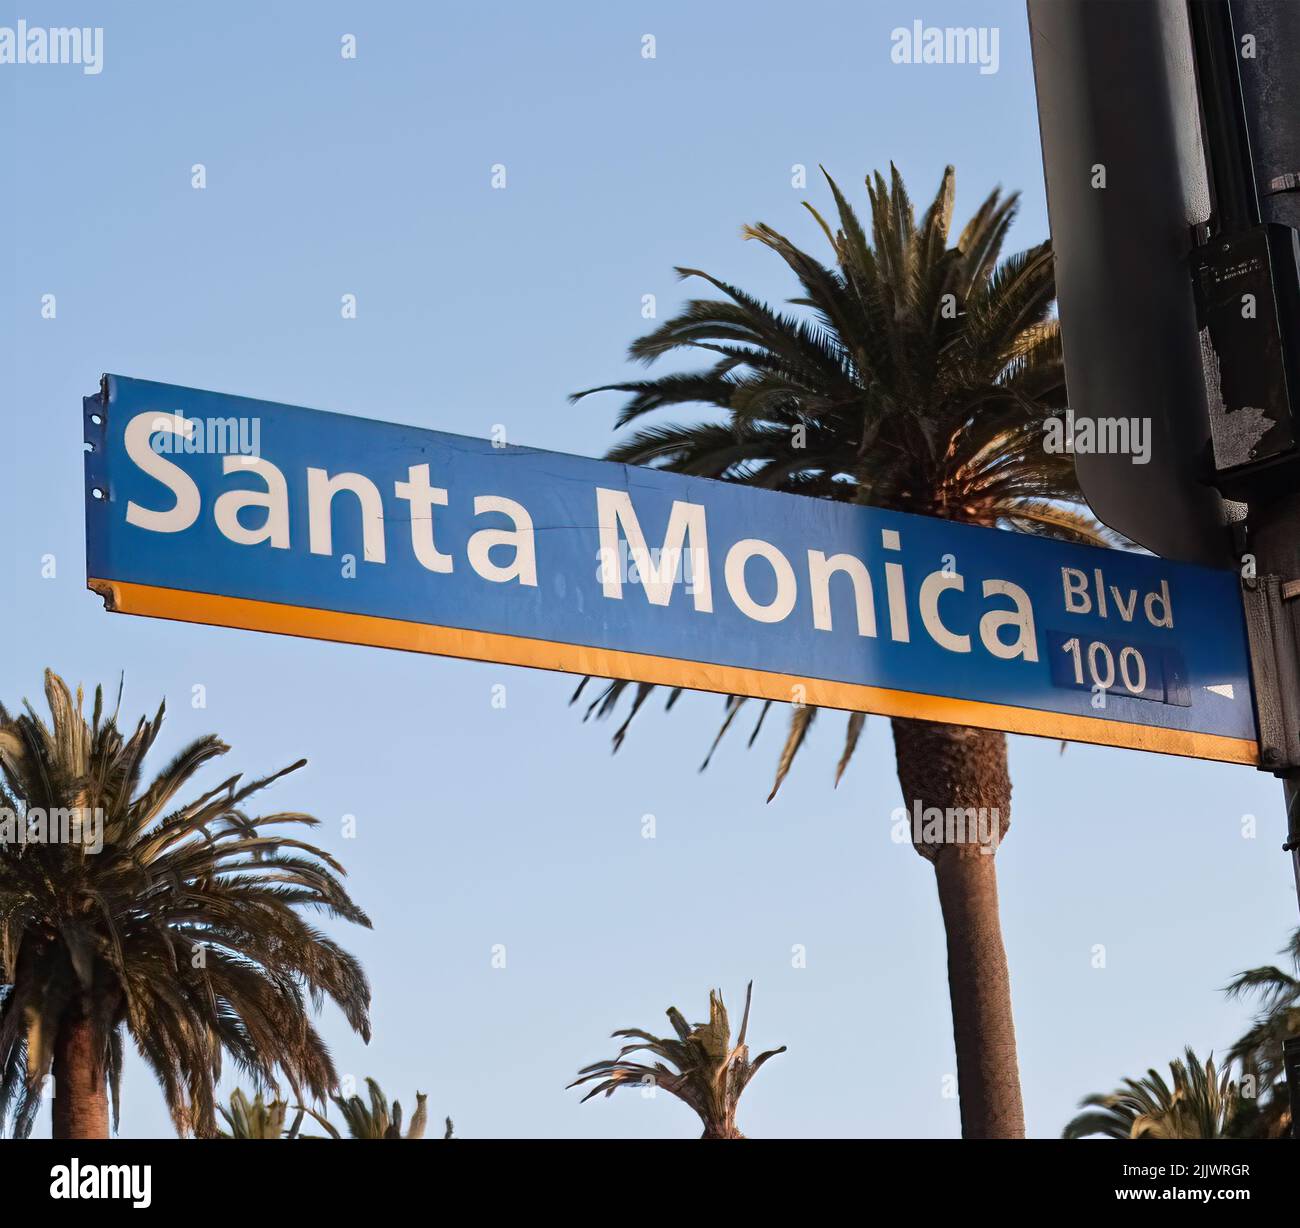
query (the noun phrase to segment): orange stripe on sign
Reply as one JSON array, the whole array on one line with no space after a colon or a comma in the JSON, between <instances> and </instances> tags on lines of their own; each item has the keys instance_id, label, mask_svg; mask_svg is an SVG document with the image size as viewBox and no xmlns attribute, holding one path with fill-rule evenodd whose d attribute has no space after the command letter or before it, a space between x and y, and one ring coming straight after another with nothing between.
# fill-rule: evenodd
<instances>
[{"instance_id":1,"label":"orange stripe on sign","mask_svg":"<svg viewBox=\"0 0 1300 1228\"><path fill-rule=\"evenodd\" d=\"M816 706L980 727L1017 733L1251 765L1259 763L1257 742L1218 735L1167 729L1045 711L621 651L319 609L100 579L88 579L87 586L104 597L107 608L117 612L416 652L789 702L802 690L803 701Z\"/></svg>"}]
</instances>

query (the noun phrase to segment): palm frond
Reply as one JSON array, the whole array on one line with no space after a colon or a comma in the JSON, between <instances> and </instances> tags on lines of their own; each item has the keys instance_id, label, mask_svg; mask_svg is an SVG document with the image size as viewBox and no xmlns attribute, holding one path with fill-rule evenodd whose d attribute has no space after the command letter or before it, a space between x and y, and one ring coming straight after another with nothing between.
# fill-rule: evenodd
<instances>
[{"instance_id":1,"label":"palm frond","mask_svg":"<svg viewBox=\"0 0 1300 1228\"><path fill-rule=\"evenodd\" d=\"M1239 1104L1239 1089L1227 1070L1217 1072L1211 1055L1203 1064L1189 1046L1184 1057L1170 1062L1172 1085L1152 1068L1142 1080L1126 1079L1120 1089L1112 1093L1087 1096L1080 1105L1088 1110L1076 1116L1065 1128L1062 1136L1070 1140L1098 1134L1117 1139L1166 1138L1200 1139L1223 1138L1230 1135Z\"/></svg>"},{"instance_id":2,"label":"palm frond","mask_svg":"<svg viewBox=\"0 0 1300 1228\"><path fill-rule=\"evenodd\" d=\"M708 1022L690 1025L675 1007L667 1011L676 1039L659 1037L639 1029L620 1029L611 1035L636 1042L622 1047L616 1057L584 1066L568 1088L594 1083L582 1098L582 1103L602 1093L607 1097L622 1087L661 1088L695 1110L704 1125L703 1138L742 1138L735 1121L740 1095L761 1066L772 1057L785 1051L785 1046L764 1053L751 1063L746 1041L753 984L751 980L747 988L745 1009L740 1032L733 1046L727 1013L720 990L710 991ZM633 1053L646 1053L659 1060L650 1063L629 1060Z\"/></svg>"},{"instance_id":3,"label":"palm frond","mask_svg":"<svg viewBox=\"0 0 1300 1228\"><path fill-rule=\"evenodd\" d=\"M777 310L741 288L699 268L678 268L679 276L706 283L719 297L694 299L629 347L629 358L646 366L681 350L706 355L712 366L591 388L628 394L615 427L636 426L609 450L612 459L792 493L883 507L1088 544L1121 545L1085 507L1070 456L1046 452L1045 425L1066 406L1059 328L1052 316L1055 277L1048 243L1003 258L1002 251L1019 199L996 189L982 202L951 245L956 174L949 166L919 220L899 170L891 164L888 174L867 175L865 224L829 172L822 167L834 211L806 207L830 253L824 262L772 227L756 221L741 232L779 257L794 279L793 311ZM796 708L777 766L773 798L805 740L816 710ZM644 421L653 412L698 405L711 415L695 422ZM585 715L610 716L628 688L613 682ZM837 782L855 750L862 723L851 716ZM733 697L705 765L741 706ZM626 738L626 720L615 733L616 747ZM636 689L633 712L643 705L646 693Z\"/></svg>"},{"instance_id":4,"label":"palm frond","mask_svg":"<svg viewBox=\"0 0 1300 1228\"><path fill-rule=\"evenodd\" d=\"M202 769L229 750L219 738L203 736L179 750L147 784L143 768L162 728L164 708L125 735L115 714L106 718L98 687L90 722L83 716L81 695L47 670L48 726L31 706L0 721L0 781L21 812L84 807L102 823L102 849L92 855L83 844L0 845L0 958L10 982L0 999L0 1121L19 1136L29 1130L60 1036L72 1023L88 1023L102 1053L106 1095L117 1115L125 1034L158 1078L178 1133L217 1136L219 1117L229 1132L283 1126L285 1101L237 1098L219 1107L214 1094L224 1055L273 1093L282 1080L297 1095L321 1099L338 1082L329 1053L311 1021L311 1010L330 998L358 1034L369 1037L369 986L357 960L306 920L314 912L370 926L342 884L342 867L326 852L282 830L316 825L313 817L292 810L251 817L244 803L306 762L248 780L236 775L180 806L175 800Z\"/></svg>"}]
</instances>

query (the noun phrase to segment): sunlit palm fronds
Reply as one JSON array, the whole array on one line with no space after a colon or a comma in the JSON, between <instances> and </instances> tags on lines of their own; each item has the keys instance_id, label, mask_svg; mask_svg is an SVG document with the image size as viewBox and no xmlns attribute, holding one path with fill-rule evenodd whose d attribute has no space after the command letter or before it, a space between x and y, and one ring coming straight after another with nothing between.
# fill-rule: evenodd
<instances>
[{"instance_id":1,"label":"sunlit palm fronds","mask_svg":"<svg viewBox=\"0 0 1300 1228\"><path fill-rule=\"evenodd\" d=\"M342 1116L350 1139L422 1139L428 1123L427 1094L416 1091L416 1110L403 1133L403 1111L399 1101L390 1103L376 1080L367 1077L368 1101L355 1094L349 1097L338 1095L330 1097ZM341 1132L322 1114L308 1108L311 1114L327 1131L332 1138L341 1139ZM454 1129L449 1116L445 1121L445 1138L450 1139Z\"/></svg>"},{"instance_id":2,"label":"sunlit palm fronds","mask_svg":"<svg viewBox=\"0 0 1300 1228\"><path fill-rule=\"evenodd\" d=\"M45 672L48 724L29 704L17 717L0 708L0 802L26 822L60 808L85 815L91 832L81 843L0 843L0 1077L0 1116L18 1136L29 1133L62 1027L90 1025L117 1114L125 1031L158 1079L178 1132L209 1136L217 1134L215 1087L226 1055L259 1085L274 1090L283 1079L298 1099L321 1100L338 1085L333 1062L310 1017L326 997L338 1004L351 1028L369 1039L369 988L359 962L307 918L308 913L370 926L342 884L343 868L332 856L291 833L319 822L301 811L249 814L248 801L306 761L247 782L238 773L184 803L176 800L198 771L229 750L219 738L208 735L183 746L151 781L144 776L144 764L161 731L164 708L126 734L96 689L91 720L61 678ZM96 814L103 848L91 847Z\"/></svg>"},{"instance_id":3,"label":"sunlit palm fronds","mask_svg":"<svg viewBox=\"0 0 1300 1228\"><path fill-rule=\"evenodd\" d=\"M789 311L778 310L699 268L676 271L707 290L630 347L629 357L646 365L678 352L704 356L708 365L686 372L611 384L573 395L615 390L628 395L616 425L634 429L607 453L611 459L788 492L872 505L1092 544L1114 544L1083 504L1070 455L1044 448L1044 424L1066 406L1061 340L1052 309L1055 292L1051 250L1046 242L1003 259L1002 250L1018 200L995 189L978 207L954 243L950 242L956 175L948 166L934 198L919 220L897 169L879 174L866 178L869 219L865 225L833 179L825 175L833 206L830 218L806 205L831 249L826 263L766 224L747 225L742 233L779 257L796 284ZM777 772L774 795L804 741L814 718L796 706ZM712 417L685 423L648 422L659 411L688 405L712 409ZM862 714L850 714L835 777L841 777L860 741ZM615 711L628 683L613 683L586 712L605 718ZM617 750L651 689L641 685L613 743ZM735 722L742 701L729 696L718 740Z\"/></svg>"},{"instance_id":4,"label":"sunlit palm fronds","mask_svg":"<svg viewBox=\"0 0 1300 1228\"><path fill-rule=\"evenodd\" d=\"M1283 1042L1290 1038L1300 1036L1300 929L1296 929L1282 953L1291 965L1291 973L1274 965L1257 967L1238 974L1224 989L1231 999L1254 998L1262 1007L1248 1030L1229 1050L1227 1057L1241 1066L1243 1088L1252 1094L1244 1100L1242 1130L1252 1134L1281 1137L1290 1126L1289 1098L1283 1061Z\"/></svg>"},{"instance_id":5,"label":"sunlit palm fronds","mask_svg":"<svg viewBox=\"0 0 1300 1228\"><path fill-rule=\"evenodd\" d=\"M297 1137L304 1114L302 1107L297 1110L291 1123L285 1127L289 1106L286 1101L276 1100L266 1103L260 1091L251 1101L241 1089L236 1089L231 1093L229 1107L218 1104L218 1112L226 1127L219 1132L222 1138L248 1140L293 1139Z\"/></svg>"},{"instance_id":6,"label":"sunlit palm fronds","mask_svg":"<svg viewBox=\"0 0 1300 1228\"><path fill-rule=\"evenodd\" d=\"M720 991L711 990L709 1022L691 1026L674 1006L666 1011L676 1037L662 1038L638 1029L621 1029L611 1035L634 1042L623 1046L616 1057L584 1067L570 1087L595 1082L583 1102L603 1092L607 1097L620 1087L661 1088L687 1104L697 1113L704 1125L703 1138L726 1139L743 1138L735 1123L740 1096L759 1069L772 1057L785 1051L785 1046L761 1053L751 1063L746 1038L752 995L752 981L747 988L745 1009L736 1043L732 1045L730 1026ZM631 1054L647 1053L653 1062L631 1060Z\"/></svg>"},{"instance_id":7,"label":"sunlit palm fronds","mask_svg":"<svg viewBox=\"0 0 1300 1228\"><path fill-rule=\"evenodd\" d=\"M1172 1086L1153 1068L1142 1080L1125 1079L1120 1089L1112 1093L1089 1095L1079 1105L1088 1110L1073 1118L1062 1133L1064 1138L1075 1139L1097 1134L1116 1139L1161 1138L1210 1139L1230 1137L1239 1102L1239 1089L1228 1068L1217 1073L1212 1056L1202 1064L1189 1046L1184 1057L1170 1062Z\"/></svg>"}]
</instances>

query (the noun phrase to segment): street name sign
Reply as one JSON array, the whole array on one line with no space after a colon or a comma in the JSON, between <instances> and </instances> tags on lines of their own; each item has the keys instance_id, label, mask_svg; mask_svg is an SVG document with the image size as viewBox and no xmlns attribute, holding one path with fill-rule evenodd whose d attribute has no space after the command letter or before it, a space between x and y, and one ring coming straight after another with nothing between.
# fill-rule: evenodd
<instances>
[{"instance_id":1,"label":"street name sign","mask_svg":"<svg viewBox=\"0 0 1300 1228\"><path fill-rule=\"evenodd\" d=\"M1239 583L1235 573L930 518L503 444L355 417L110 375L84 404L88 584L113 611L944 722L1250 764L1259 756Z\"/></svg>"}]
</instances>

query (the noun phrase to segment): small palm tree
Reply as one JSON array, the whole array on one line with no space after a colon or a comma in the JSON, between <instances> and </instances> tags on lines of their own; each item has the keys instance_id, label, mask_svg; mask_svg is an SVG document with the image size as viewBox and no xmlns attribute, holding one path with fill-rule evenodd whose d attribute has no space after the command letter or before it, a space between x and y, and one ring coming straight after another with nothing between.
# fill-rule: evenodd
<instances>
[{"instance_id":1,"label":"small palm tree","mask_svg":"<svg viewBox=\"0 0 1300 1228\"><path fill-rule=\"evenodd\" d=\"M1271 965L1254 968L1238 974L1224 990L1231 999L1254 997L1260 1001L1262 1009L1250 1028L1230 1049L1228 1057L1241 1066L1243 1089L1248 1088L1253 1094L1243 1098L1240 1127L1242 1133L1268 1137L1285 1137L1291 1125L1282 1046L1284 1041L1300 1034L1300 928L1280 952L1289 959L1293 972Z\"/></svg>"},{"instance_id":2,"label":"small palm tree","mask_svg":"<svg viewBox=\"0 0 1300 1228\"><path fill-rule=\"evenodd\" d=\"M210 1137L218 1134L215 1090L224 1054L269 1089L285 1078L298 1099L321 1100L338 1085L333 1063L311 1020L309 1006L327 997L339 1005L352 1028L369 1040L369 987L358 961L302 916L308 910L370 927L340 882L343 869L330 855L280 830L316 825L317 819L291 810L251 818L246 800L306 762L244 784L238 774L182 804L175 799L200 768L229 750L215 735L185 745L152 781L144 783L143 765L161 730L165 707L124 735L97 688L90 722L62 679L47 670L44 685L52 721L48 725L29 705L16 718L0 707L0 803L27 830L57 811L82 816L81 842L2 844L0 859L0 1123L10 1116L15 1135L29 1134L46 1079L54 1074L53 1133L56 1138L107 1138L110 1096L116 1124L125 1032L157 1076L178 1132Z\"/></svg>"},{"instance_id":3,"label":"small palm tree","mask_svg":"<svg viewBox=\"0 0 1300 1228\"><path fill-rule=\"evenodd\" d=\"M222 1138L247 1140L292 1139L297 1137L305 1111L299 1107L291 1125L286 1129L285 1123L289 1107L286 1101L276 1099L269 1104L264 1102L263 1094L259 1091L251 1102L242 1089L235 1089L231 1094L229 1108L219 1104L218 1111L227 1127L219 1132Z\"/></svg>"},{"instance_id":4,"label":"small palm tree","mask_svg":"<svg viewBox=\"0 0 1300 1228\"><path fill-rule=\"evenodd\" d=\"M589 389L630 394L615 426L640 428L606 453L609 459L754 486L1096 544L1111 542L1083 505L1070 454L1045 450L1045 426L1066 404L1061 342L1052 307L1055 292L1051 247L1046 242L1001 260L1001 249L1017 209L1017 196L992 192L949 246L955 187L951 166L920 222L897 170L869 179L870 234L829 175L838 227L806 205L830 245L830 266L763 223L742 232L781 257L798 282L794 313L782 312L704 271L680 267L679 275L704 281L717 294L688 302L680 313L631 345L628 356L645 365L680 351L706 356L706 368ZM963 1134L969 1137L1020 1137L1025 1133L1007 963L999 918L995 859L988 844L934 842L913 831L914 848L934 867L948 942L948 968ZM891 720L898 775L907 808L983 808L997 817L999 841L1009 825L1011 790L1004 733L895 717ZM819 715L816 707L797 705L777 764L773 797ZM644 424L657 410L697 404L714 412L705 422ZM859 743L865 715L851 713L836 773L837 784ZM614 681L587 710L601 717L613 714L630 684ZM654 687L640 683L613 744L617 748ZM714 748L748 701L731 695ZM762 704L750 745L772 705Z\"/></svg>"},{"instance_id":5,"label":"small palm tree","mask_svg":"<svg viewBox=\"0 0 1300 1228\"><path fill-rule=\"evenodd\" d=\"M356 1094L347 1098L337 1094L331 1098L343 1116L350 1139L423 1139L428 1119L426 1093L416 1092L416 1109L404 1134L402 1130L403 1111L399 1101L393 1101L391 1107L379 1084L373 1079L367 1077L366 1082L369 1092L369 1104ZM322 1115L309 1109L313 1116L334 1140L342 1137L337 1128ZM453 1129L450 1117L445 1119L445 1138L451 1139Z\"/></svg>"},{"instance_id":6,"label":"small palm tree","mask_svg":"<svg viewBox=\"0 0 1300 1228\"><path fill-rule=\"evenodd\" d=\"M1212 1056L1202 1064L1190 1047L1186 1049L1186 1060L1176 1059L1170 1063L1172 1088L1154 1068L1141 1080L1125 1079L1122 1087L1113 1093L1090 1095L1080 1102L1080 1107L1090 1109L1070 1120L1062 1134L1067 1140L1097 1134L1116 1139L1218 1139L1232 1137L1239 1103L1239 1085L1230 1078L1229 1068L1216 1072Z\"/></svg>"},{"instance_id":7,"label":"small palm tree","mask_svg":"<svg viewBox=\"0 0 1300 1228\"><path fill-rule=\"evenodd\" d=\"M785 1045L762 1053L751 1063L746 1038L752 992L752 980L747 989L745 1009L736 1043L733 1047L728 1016L719 990L711 990L709 1022L690 1026L674 1006L666 1012L676 1034L676 1040L657 1037L637 1029L621 1029L611 1034L616 1038L626 1038L637 1042L623 1046L616 1058L585 1066L569 1088L600 1080L583 1098L582 1103L603 1091L607 1097L620 1087L660 1087L693 1108L704 1124L703 1139L744 1139L735 1122L740 1096L757 1071L772 1057L787 1050ZM652 1065L628 1060L630 1053L646 1052L660 1059Z\"/></svg>"}]
</instances>

